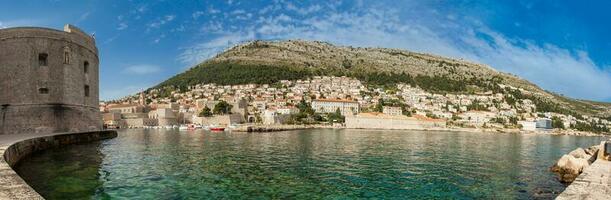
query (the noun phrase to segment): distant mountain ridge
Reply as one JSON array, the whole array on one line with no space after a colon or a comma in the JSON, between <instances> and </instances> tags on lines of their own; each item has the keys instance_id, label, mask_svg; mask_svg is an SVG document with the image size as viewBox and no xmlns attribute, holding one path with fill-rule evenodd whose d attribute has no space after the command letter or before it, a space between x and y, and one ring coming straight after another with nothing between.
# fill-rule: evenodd
<instances>
[{"instance_id":1,"label":"distant mountain ridge","mask_svg":"<svg viewBox=\"0 0 611 200\"><path fill-rule=\"evenodd\" d=\"M605 103L572 99L543 90L536 85L511 74L500 72L486 65L474 63L459 59L454 59L428 54L396 49L380 48L362 48L339 46L324 42L296 40L274 41L261 41L257 40L237 45L198 65L161 83L153 88L178 88L203 83L232 84L259 83L272 83L276 81L286 79L290 80L303 79L316 75L347 76L358 78L364 82L379 84L401 82L408 82L436 92L480 92L490 90L498 90L497 83L523 89L543 102L548 102L568 111L596 116L611 116L611 104ZM462 87L451 87L457 85Z\"/></svg>"}]
</instances>

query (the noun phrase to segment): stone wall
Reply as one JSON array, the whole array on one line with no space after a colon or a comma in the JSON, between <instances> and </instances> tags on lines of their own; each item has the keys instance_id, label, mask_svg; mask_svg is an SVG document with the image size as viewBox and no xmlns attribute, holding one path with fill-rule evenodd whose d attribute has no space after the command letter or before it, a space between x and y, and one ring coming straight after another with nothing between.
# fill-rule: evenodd
<instances>
[{"instance_id":1,"label":"stone wall","mask_svg":"<svg viewBox=\"0 0 611 200\"><path fill-rule=\"evenodd\" d=\"M420 130L440 128L446 128L446 121L427 121L415 119L399 117L379 117L347 116L345 122L346 128L361 129L401 129Z\"/></svg>"},{"instance_id":2,"label":"stone wall","mask_svg":"<svg viewBox=\"0 0 611 200\"><path fill-rule=\"evenodd\" d=\"M228 115L217 115L210 117L198 117L194 116L192 119L193 123L204 125L218 125L225 126L233 124L243 122L242 118L244 118L239 114L230 114Z\"/></svg>"},{"instance_id":3,"label":"stone wall","mask_svg":"<svg viewBox=\"0 0 611 200\"><path fill-rule=\"evenodd\" d=\"M98 81L98 66L99 60L94 38L75 27L67 25L63 31L44 28L16 28L0 29L0 84L0 134L14 134L38 132L61 132L99 130L102 126L101 120L98 109L99 100ZM46 64L40 64L40 54L46 54Z\"/></svg>"}]
</instances>

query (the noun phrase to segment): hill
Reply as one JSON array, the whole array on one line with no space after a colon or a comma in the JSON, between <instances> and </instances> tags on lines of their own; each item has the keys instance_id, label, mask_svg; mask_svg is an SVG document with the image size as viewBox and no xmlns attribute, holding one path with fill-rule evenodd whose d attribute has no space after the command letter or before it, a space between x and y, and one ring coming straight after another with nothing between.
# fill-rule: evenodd
<instances>
[{"instance_id":1,"label":"hill","mask_svg":"<svg viewBox=\"0 0 611 200\"><path fill-rule=\"evenodd\" d=\"M287 40L289 41L253 41L235 46L202 63L155 86L156 89L183 89L191 85L202 83L230 84L265 83L271 84L281 80L296 80L318 75L356 77L367 84L389 87L400 82L416 85L428 91L439 93L473 93L489 91L505 93L510 93L520 98L534 100L541 112L549 111L568 114L585 114L595 116L611 116L611 104L573 99L544 90L528 81L513 75L497 71L486 65L474 63L459 59L454 59L397 49L377 48L359 48L333 45L328 43L315 41ZM507 85L512 87L498 87Z\"/></svg>"}]
</instances>

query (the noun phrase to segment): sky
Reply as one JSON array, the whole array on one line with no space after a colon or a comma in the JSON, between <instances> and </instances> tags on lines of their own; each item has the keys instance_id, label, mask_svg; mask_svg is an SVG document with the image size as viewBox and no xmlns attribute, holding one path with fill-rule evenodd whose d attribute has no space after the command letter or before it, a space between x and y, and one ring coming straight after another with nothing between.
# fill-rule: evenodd
<instances>
[{"instance_id":1,"label":"sky","mask_svg":"<svg viewBox=\"0 0 611 200\"><path fill-rule=\"evenodd\" d=\"M586 3L570 0L542 0L538 1L512 0L481 1L475 0L401 0L288 1L284 0L264 1L251 0L205 1L149 0L145 1L129 0L105 0L81 1L47 0L13 1L0 0L0 28L27 26L38 26L60 29L68 22L95 36L100 56L100 96L102 100L116 99L151 87L201 62L234 45L256 39L269 40L299 39L324 41L343 46L396 48L435 54L455 58L461 58L488 65L500 71L517 75L532 82L549 91L575 98L611 102L611 30L611 13L606 10L611 7L611 1L593 0Z\"/></svg>"}]
</instances>

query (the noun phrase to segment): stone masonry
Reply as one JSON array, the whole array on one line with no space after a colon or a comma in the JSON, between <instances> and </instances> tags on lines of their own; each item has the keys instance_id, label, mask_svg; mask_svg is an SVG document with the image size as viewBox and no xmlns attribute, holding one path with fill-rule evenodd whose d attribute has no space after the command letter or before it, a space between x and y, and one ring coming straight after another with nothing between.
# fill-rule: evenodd
<instances>
[{"instance_id":1,"label":"stone masonry","mask_svg":"<svg viewBox=\"0 0 611 200\"><path fill-rule=\"evenodd\" d=\"M98 90L98 66L99 60L95 39L72 25L66 25L63 31L44 28L14 28L0 29L0 81L0 135L10 134L69 132L101 130L101 121L98 108L99 101Z\"/></svg>"}]
</instances>

